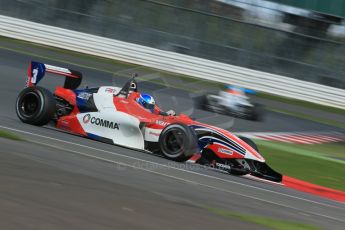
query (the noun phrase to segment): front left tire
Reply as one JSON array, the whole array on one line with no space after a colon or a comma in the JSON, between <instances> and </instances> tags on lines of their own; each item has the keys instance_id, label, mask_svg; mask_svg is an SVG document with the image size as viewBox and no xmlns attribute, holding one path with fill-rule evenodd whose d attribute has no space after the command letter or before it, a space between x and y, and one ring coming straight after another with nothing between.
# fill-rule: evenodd
<instances>
[{"instance_id":1,"label":"front left tire","mask_svg":"<svg viewBox=\"0 0 345 230\"><path fill-rule=\"evenodd\" d=\"M191 128L186 125L177 123L175 124L171 124L166 127L162 132L159 139L159 143L160 149L163 155L167 158L175 161L182 162L187 160L194 154L198 152L198 148L196 136Z\"/></svg>"}]
</instances>

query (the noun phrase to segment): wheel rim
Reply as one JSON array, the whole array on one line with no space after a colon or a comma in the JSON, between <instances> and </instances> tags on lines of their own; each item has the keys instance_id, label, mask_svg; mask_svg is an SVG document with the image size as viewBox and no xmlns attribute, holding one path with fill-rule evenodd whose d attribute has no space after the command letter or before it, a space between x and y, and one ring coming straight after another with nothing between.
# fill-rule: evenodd
<instances>
[{"instance_id":1,"label":"wheel rim","mask_svg":"<svg viewBox=\"0 0 345 230\"><path fill-rule=\"evenodd\" d=\"M166 134L165 143L165 145L168 155L174 156L180 154L184 147L184 137L185 139L183 132L180 131L176 129L172 130Z\"/></svg>"},{"instance_id":2,"label":"wheel rim","mask_svg":"<svg viewBox=\"0 0 345 230\"><path fill-rule=\"evenodd\" d=\"M28 117L32 116L36 113L38 109L40 104L39 97L36 93L30 92L25 95L21 101L20 106L21 111L23 115Z\"/></svg>"}]
</instances>

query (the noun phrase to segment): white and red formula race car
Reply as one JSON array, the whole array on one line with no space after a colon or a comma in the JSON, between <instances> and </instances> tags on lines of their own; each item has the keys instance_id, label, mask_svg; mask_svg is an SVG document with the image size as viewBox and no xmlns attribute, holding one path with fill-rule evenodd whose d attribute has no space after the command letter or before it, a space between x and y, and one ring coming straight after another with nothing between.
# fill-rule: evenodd
<instances>
[{"instance_id":1,"label":"white and red formula race car","mask_svg":"<svg viewBox=\"0 0 345 230\"><path fill-rule=\"evenodd\" d=\"M183 114L177 115L162 115L153 113L142 106L137 101L140 96L136 76L130 78L123 87L105 86L94 88L77 89L82 81L82 74L77 71L36 62L31 62L28 70L27 87L20 92L16 102L16 113L22 122L38 126L53 123L55 127L72 133L100 141L162 155L169 159L181 162L187 160L217 168L235 175L242 175L249 174L264 179L281 183L282 175L274 171L265 163L265 159L261 156L254 142L244 137L238 137L226 130L198 122ZM64 87L58 85L53 93L46 89L37 85L47 73L65 76Z\"/></svg>"}]
</instances>

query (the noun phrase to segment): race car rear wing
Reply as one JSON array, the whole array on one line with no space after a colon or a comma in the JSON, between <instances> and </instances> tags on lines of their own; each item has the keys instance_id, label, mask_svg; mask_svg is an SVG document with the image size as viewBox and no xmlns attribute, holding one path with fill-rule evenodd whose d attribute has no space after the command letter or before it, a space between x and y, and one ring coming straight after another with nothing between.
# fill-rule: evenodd
<instances>
[{"instance_id":1,"label":"race car rear wing","mask_svg":"<svg viewBox=\"0 0 345 230\"><path fill-rule=\"evenodd\" d=\"M65 76L64 88L69 89L76 89L80 84L82 80L82 75L80 72L73 70L65 68L50 65L32 61L31 62L28 68L28 75L26 85L27 87L31 87L37 85L43 78L44 77L46 72L55 74L63 76Z\"/></svg>"}]
</instances>

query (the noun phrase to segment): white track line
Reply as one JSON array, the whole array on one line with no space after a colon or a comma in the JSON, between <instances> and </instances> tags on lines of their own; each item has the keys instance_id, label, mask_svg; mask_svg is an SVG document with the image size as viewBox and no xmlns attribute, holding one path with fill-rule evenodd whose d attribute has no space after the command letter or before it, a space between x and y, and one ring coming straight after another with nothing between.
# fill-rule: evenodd
<instances>
[{"instance_id":1,"label":"white track line","mask_svg":"<svg viewBox=\"0 0 345 230\"><path fill-rule=\"evenodd\" d=\"M234 181L232 181L212 176L200 173L179 168L150 161L137 158L100 149L89 146L62 140L55 138L49 137L34 133L20 130L0 125L0 128L2 128L13 131L43 138L69 144L97 151L102 152L135 160L157 165L157 166L164 167L181 171L192 174L201 176L212 179L217 180L228 183L240 185L246 187L263 191L279 195L288 197L323 206L338 209L345 210L345 208L315 201L291 195L262 188ZM263 201L274 204L286 207L293 208L292 207L266 200L262 200ZM258 200L262 199L260 198L245 195L241 194L237 194L247 197L252 198ZM96 158L101 158L96 156L83 153L83 155ZM141 170L149 171L153 173L160 174L157 172L146 169ZM172 178L175 176L166 175ZM340 220L341 222L345 222L345 220ZM107 161L111 161L112 160L104 159ZM186 179L181 178L182 181ZM315 213L315 215L321 215L316 213ZM68 151L76 152L72 150ZM332 217L328 218L336 219ZM131 165L130 165L132 167L136 167ZM120 163L123 164L125 163ZM236 192L231 192L234 193ZM343 203L338 203L341 204Z\"/></svg>"},{"instance_id":2,"label":"white track line","mask_svg":"<svg viewBox=\"0 0 345 230\"><path fill-rule=\"evenodd\" d=\"M278 206L291 209L300 212L302 212L329 219L345 223L345 220L336 218L331 216L320 214L315 212L309 211L303 210L305 209L296 208L292 206L267 200L253 196L247 195L245 195L241 193L235 192L225 189L209 185L195 181L182 178L158 172L129 164L108 159L81 152L73 150L69 150L65 148L56 147L56 146L44 143L38 142L35 143L43 145L53 148L71 152L79 155L99 160L106 162L115 164L139 170L166 177L180 181L181 181L195 185L197 185L211 189L244 197L267 203Z\"/></svg>"}]
</instances>

